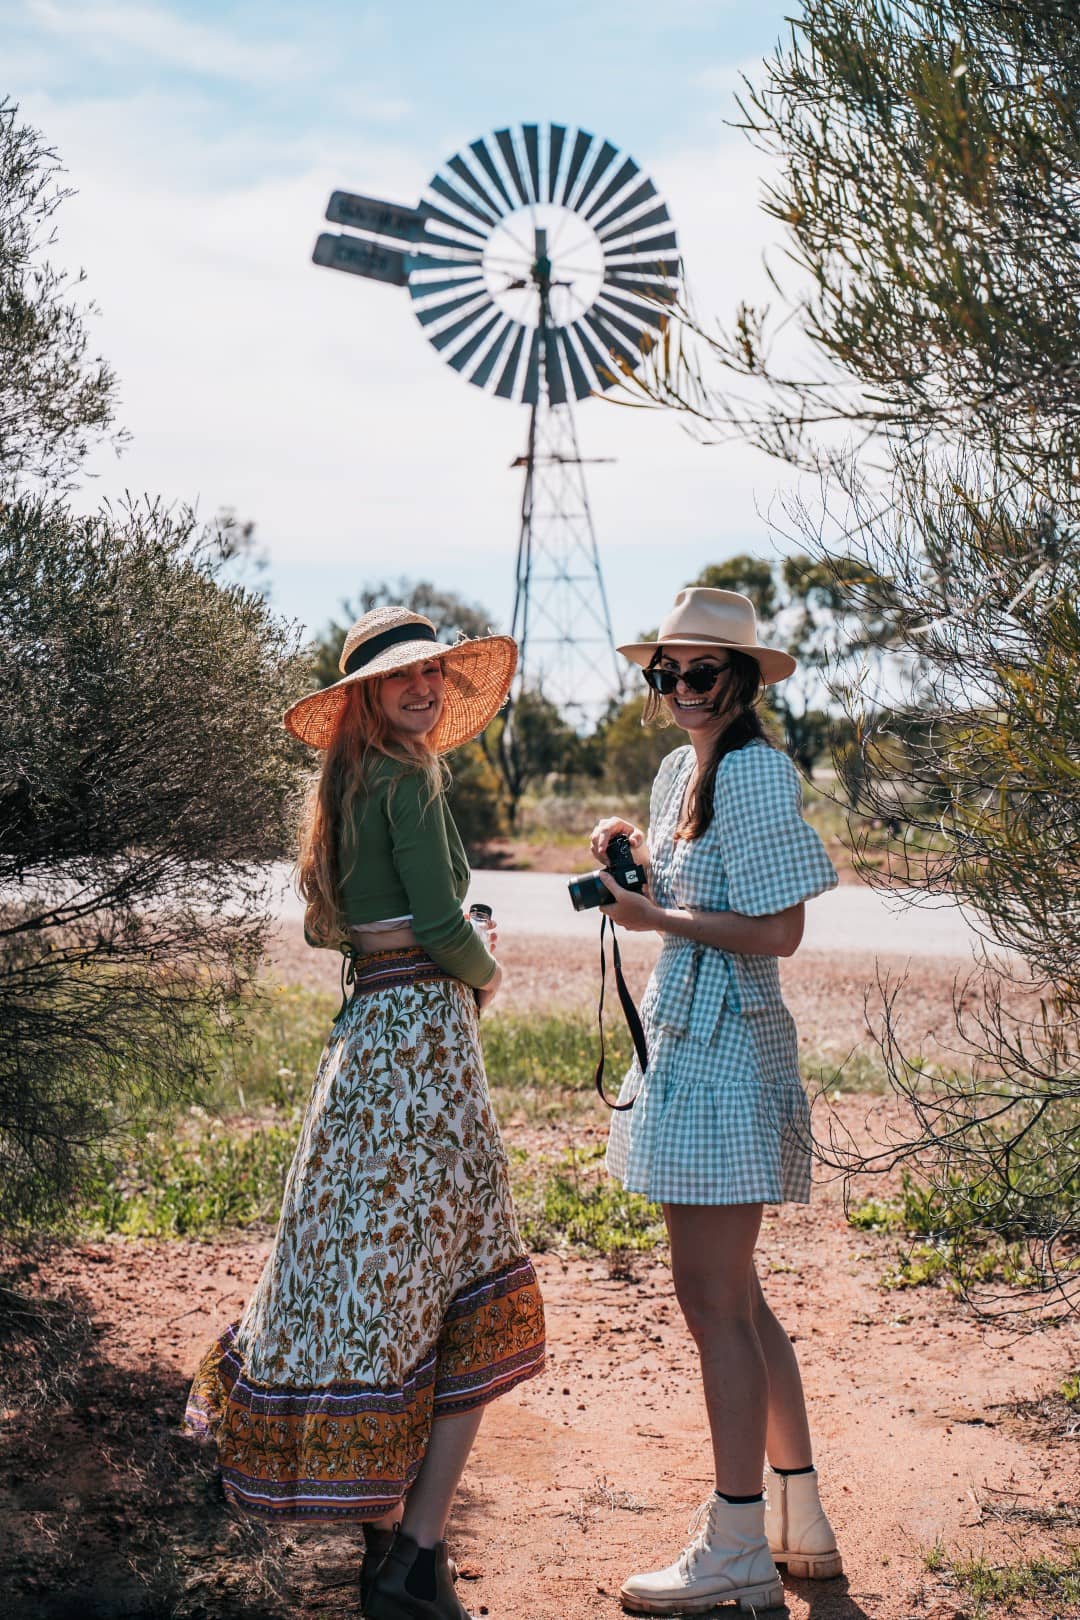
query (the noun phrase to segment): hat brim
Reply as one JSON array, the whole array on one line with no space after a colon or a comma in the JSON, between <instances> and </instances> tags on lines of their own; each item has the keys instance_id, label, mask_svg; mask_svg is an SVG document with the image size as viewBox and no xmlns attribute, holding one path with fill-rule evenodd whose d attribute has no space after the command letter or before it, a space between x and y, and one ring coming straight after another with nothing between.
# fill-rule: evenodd
<instances>
[{"instance_id":1,"label":"hat brim","mask_svg":"<svg viewBox=\"0 0 1080 1620\"><path fill-rule=\"evenodd\" d=\"M797 661L783 650L695 635L685 637L673 636L660 641L621 645L616 649L619 653L640 667L647 667L660 647L709 646L738 651L754 659L758 663L764 684L773 684L790 676L797 667Z\"/></svg>"},{"instance_id":2,"label":"hat brim","mask_svg":"<svg viewBox=\"0 0 1080 1620\"><path fill-rule=\"evenodd\" d=\"M445 753L482 733L506 701L519 658L516 643L509 636L492 636L449 644L427 641L403 642L382 652L363 668L293 704L282 717L285 728L299 740L317 748L328 748L334 738L350 685L436 659L442 663L445 681L444 704L440 719L427 738L428 745L437 755Z\"/></svg>"}]
</instances>

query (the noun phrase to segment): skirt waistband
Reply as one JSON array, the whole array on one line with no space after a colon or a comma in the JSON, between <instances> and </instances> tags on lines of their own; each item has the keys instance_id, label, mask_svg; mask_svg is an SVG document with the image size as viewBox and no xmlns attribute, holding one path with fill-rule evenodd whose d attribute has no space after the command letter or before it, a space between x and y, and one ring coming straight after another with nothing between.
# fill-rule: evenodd
<instances>
[{"instance_id":1,"label":"skirt waistband","mask_svg":"<svg viewBox=\"0 0 1080 1620\"><path fill-rule=\"evenodd\" d=\"M351 995L364 995L385 989L427 982L456 981L456 976L440 966L420 947L408 947L363 954L353 950L343 950L341 979L342 1003L337 1015L338 1020L344 1013Z\"/></svg>"}]
</instances>

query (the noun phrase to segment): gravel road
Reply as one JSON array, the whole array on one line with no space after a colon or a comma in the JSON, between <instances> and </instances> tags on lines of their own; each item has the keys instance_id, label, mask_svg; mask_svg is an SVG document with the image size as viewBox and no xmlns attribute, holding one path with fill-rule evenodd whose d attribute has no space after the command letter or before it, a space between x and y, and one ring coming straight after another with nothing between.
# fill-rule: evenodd
<instances>
[{"instance_id":1,"label":"gravel road","mask_svg":"<svg viewBox=\"0 0 1080 1620\"><path fill-rule=\"evenodd\" d=\"M886 895L862 885L848 884L810 901L802 950L880 953L894 957L935 957L966 958L972 955L979 938L962 913L952 906L907 905L902 893ZM469 899L490 903L506 935L559 937L592 942L596 934L596 916L593 912L576 913L567 896L567 877L556 874L512 871L481 870L474 873ZM290 868L275 868L278 891L278 915L284 923L302 919L303 905L292 889Z\"/></svg>"}]
</instances>

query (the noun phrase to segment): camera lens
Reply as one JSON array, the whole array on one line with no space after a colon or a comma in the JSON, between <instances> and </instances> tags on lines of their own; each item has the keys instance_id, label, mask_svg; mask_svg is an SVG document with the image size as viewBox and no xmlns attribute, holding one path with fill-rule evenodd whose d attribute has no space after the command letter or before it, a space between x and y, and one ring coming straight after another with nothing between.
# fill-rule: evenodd
<instances>
[{"instance_id":1,"label":"camera lens","mask_svg":"<svg viewBox=\"0 0 1080 1620\"><path fill-rule=\"evenodd\" d=\"M567 885L573 908L577 911L593 908L611 900L611 894L594 874L570 881Z\"/></svg>"}]
</instances>

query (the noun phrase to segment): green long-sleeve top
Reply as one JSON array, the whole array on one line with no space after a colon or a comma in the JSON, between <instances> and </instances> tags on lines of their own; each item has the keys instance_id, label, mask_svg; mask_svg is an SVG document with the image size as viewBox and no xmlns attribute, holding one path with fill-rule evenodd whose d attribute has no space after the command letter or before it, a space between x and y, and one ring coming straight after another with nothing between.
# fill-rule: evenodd
<instances>
[{"instance_id":1,"label":"green long-sleeve top","mask_svg":"<svg viewBox=\"0 0 1080 1620\"><path fill-rule=\"evenodd\" d=\"M474 988L485 986L494 975L496 962L462 911L471 871L456 824L441 793L428 803L429 787L423 776L406 765L385 757L371 768L365 788L357 795L352 813L354 838L339 849L342 916L348 928L408 914L418 943L439 966Z\"/></svg>"}]
</instances>

